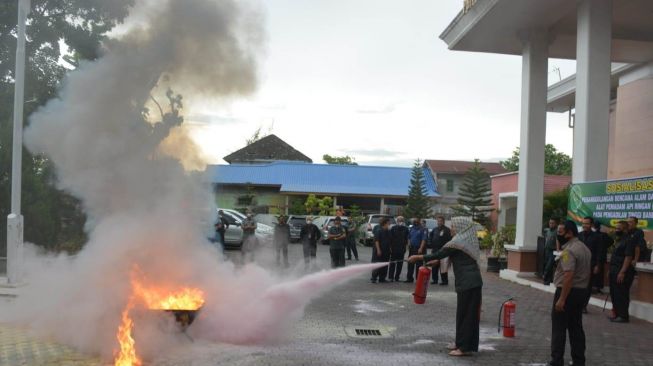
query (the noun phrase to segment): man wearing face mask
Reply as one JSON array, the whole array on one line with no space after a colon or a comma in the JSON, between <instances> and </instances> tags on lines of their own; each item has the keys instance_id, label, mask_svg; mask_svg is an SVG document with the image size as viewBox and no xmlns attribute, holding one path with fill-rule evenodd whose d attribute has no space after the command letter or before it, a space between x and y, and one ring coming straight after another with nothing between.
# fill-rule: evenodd
<instances>
[{"instance_id":1,"label":"man wearing face mask","mask_svg":"<svg viewBox=\"0 0 653 366\"><path fill-rule=\"evenodd\" d=\"M554 283L556 287L552 313L551 360L548 365L553 366L563 366L567 331L570 339L572 361L574 366L585 366L585 335L582 323L582 312L585 305L586 295L591 272L591 251L577 238L578 232L576 225L573 221L567 220L559 225L557 238L562 247L561 253L554 277Z\"/></svg>"},{"instance_id":2,"label":"man wearing face mask","mask_svg":"<svg viewBox=\"0 0 653 366\"><path fill-rule=\"evenodd\" d=\"M437 216L436 221L437 221L437 225L430 234L429 239L432 249L432 254L436 253L444 247L452 238L451 231L445 224L445 220L443 216ZM442 278L440 285L444 286L448 285L448 264L445 258L437 265L433 266L432 271L432 280L431 284L438 284L438 277Z\"/></svg>"},{"instance_id":3,"label":"man wearing face mask","mask_svg":"<svg viewBox=\"0 0 653 366\"><path fill-rule=\"evenodd\" d=\"M632 265L634 263L635 249L635 243L628 238L628 223L625 221L620 221L617 225L615 232L615 247L610 260L609 282L611 299L613 306L615 317L610 319L612 322L623 323L629 322L630 288L633 282L635 272Z\"/></svg>"},{"instance_id":4,"label":"man wearing face mask","mask_svg":"<svg viewBox=\"0 0 653 366\"><path fill-rule=\"evenodd\" d=\"M613 243L612 238L606 233L601 230L602 224L598 221L594 221L593 230L598 238L597 245L597 261L598 273L592 277L592 285L596 292L601 293L604 286L605 268L605 264L607 261L607 250Z\"/></svg>"},{"instance_id":5,"label":"man wearing face mask","mask_svg":"<svg viewBox=\"0 0 653 366\"><path fill-rule=\"evenodd\" d=\"M303 226L300 232L300 240L303 246L303 251L305 266L305 270L310 269L312 262L313 266L316 259L317 242L321 239L322 234L318 227L313 223L313 219L310 215L306 220L306 225Z\"/></svg>"},{"instance_id":6,"label":"man wearing face mask","mask_svg":"<svg viewBox=\"0 0 653 366\"><path fill-rule=\"evenodd\" d=\"M593 217L585 217L582 221L582 232L578 234L578 239L585 244L591 253L591 267L592 279L588 284L584 309L583 308L583 313L587 313L587 306L590 300L592 292L592 285L596 277L599 273L599 264L598 258L600 243L600 238L592 229L594 222Z\"/></svg>"}]
</instances>

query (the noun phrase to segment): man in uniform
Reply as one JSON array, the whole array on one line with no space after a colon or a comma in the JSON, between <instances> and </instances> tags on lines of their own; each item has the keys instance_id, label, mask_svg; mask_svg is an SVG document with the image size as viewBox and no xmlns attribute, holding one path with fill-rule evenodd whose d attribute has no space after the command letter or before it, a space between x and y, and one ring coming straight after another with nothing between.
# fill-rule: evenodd
<instances>
[{"instance_id":1,"label":"man in uniform","mask_svg":"<svg viewBox=\"0 0 653 366\"><path fill-rule=\"evenodd\" d=\"M634 262L636 263L642 261L650 261L650 254L647 253L648 251L643 231L637 227L638 225L638 218L633 216L632 216L627 219L628 225L628 233L629 239L635 247L635 255Z\"/></svg>"},{"instance_id":2,"label":"man in uniform","mask_svg":"<svg viewBox=\"0 0 653 366\"><path fill-rule=\"evenodd\" d=\"M577 237L578 232L576 225L573 221L567 220L559 225L557 239L562 246L562 250L554 277L554 282L556 289L553 305L552 315L551 360L548 365L553 366L563 366L567 331L570 339L572 361L574 366L585 366L585 335L582 323L582 311L585 305L586 295L591 276L591 251Z\"/></svg>"},{"instance_id":3,"label":"man in uniform","mask_svg":"<svg viewBox=\"0 0 653 366\"><path fill-rule=\"evenodd\" d=\"M592 279L588 284L586 296L585 305L583 309L583 313L587 313L587 306L590 300L592 292L592 284L594 279L599 273L599 267L598 258L600 242L600 238L592 229L594 221L592 217L585 217L582 221L582 232L578 234L578 239L585 244L591 253L591 267Z\"/></svg>"},{"instance_id":4,"label":"man in uniform","mask_svg":"<svg viewBox=\"0 0 653 366\"><path fill-rule=\"evenodd\" d=\"M626 221L620 221L617 225L615 232L615 247L611 256L609 278L610 294L615 316L610 318L611 322L624 323L630 322L629 321L630 288L633 282L635 272L633 267L635 252L635 243L631 240L629 240L627 232L628 224Z\"/></svg>"},{"instance_id":5,"label":"man in uniform","mask_svg":"<svg viewBox=\"0 0 653 366\"><path fill-rule=\"evenodd\" d=\"M331 264L332 268L345 267L345 250L346 240L347 234L345 229L342 225L341 218L340 216L336 216L334 220L334 225L329 228L327 240L328 238L330 245Z\"/></svg>"},{"instance_id":6,"label":"man in uniform","mask_svg":"<svg viewBox=\"0 0 653 366\"><path fill-rule=\"evenodd\" d=\"M444 245L450 241L452 237L450 229L445 224L445 220L443 216L436 216L437 225L430 234L429 239L432 249L431 253L433 254L441 250ZM438 284L438 277L442 278L440 285L444 286L448 285L448 263L445 261L440 261L438 264L432 267L432 280L431 284Z\"/></svg>"},{"instance_id":7,"label":"man in uniform","mask_svg":"<svg viewBox=\"0 0 653 366\"><path fill-rule=\"evenodd\" d=\"M241 228L243 232L243 239L242 248L243 262L249 261L253 262L255 258L255 252L258 247L258 239L255 234L255 232L258 224L254 221L252 213L247 213L246 218L241 224Z\"/></svg>"},{"instance_id":8,"label":"man in uniform","mask_svg":"<svg viewBox=\"0 0 653 366\"><path fill-rule=\"evenodd\" d=\"M390 258L391 236L389 228L389 219L385 217L381 219L379 224L380 228L375 234L372 258L372 263L381 262L388 262ZM371 280L372 283L376 283L378 278L378 283L385 283L386 281L388 267L386 266L373 270Z\"/></svg>"},{"instance_id":9,"label":"man in uniform","mask_svg":"<svg viewBox=\"0 0 653 366\"><path fill-rule=\"evenodd\" d=\"M548 228L546 228L544 233L545 237L545 265L544 272L542 277L544 284L548 286L551 282L553 278L553 272L555 261L554 251L559 250L557 243L557 238L558 219L554 218L550 218L548 225Z\"/></svg>"},{"instance_id":10,"label":"man in uniform","mask_svg":"<svg viewBox=\"0 0 653 366\"><path fill-rule=\"evenodd\" d=\"M281 254L283 253L284 268L289 268L288 253L288 244L290 241L290 228L286 221L286 217L281 215L278 219L278 222L274 229L274 243L276 254L276 263L277 267L281 267Z\"/></svg>"},{"instance_id":11,"label":"man in uniform","mask_svg":"<svg viewBox=\"0 0 653 366\"><path fill-rule=\"evenodd\" d=\"M352 261L352 251L354 257L356 261L359 261L358 250L357 252L356 235L356 231L357 227L351 216L350 221L348 225L343 225L347 232L347 247L346 245L347 259Z\"/></svg>"},{"instance_id":12,"label":"man in uniform","mask_svg":"<svg viewBox=\"0 0 653 366\"><path fill-rule=\"evenodd\" d=\"M397 282L399 281L403 266L403 261L409 241L409 231L405 224L405 220L403 216L398 216L396 219L397 225L393 226L390 230L391 246L390 250L391 254L390 253L389 280Z\"/></svg>"},{"instance_id":13,"label":"man in uniform","mask_svg":"<svg viewBox=\"0 0 653 366\"><path fill-rule=\"evenodd\" d=\"M418 255L424 254L425 246L427 237L424 234L424 230L421 225L421 219L419 218L414 219L413 224L409 231L409 256ZM405 282L412 283L422 264L422 262L418 262L414 263L408 263L408 269L407 278Z\"/></svg>"},{"instance_id":14,"label":"man in uniform","mask_svg":"<svg viewBox=\"0 0 653 366\"><path fill-rule=\"evenodd\" d=\"M305 265L305 270L308 270L312 262L316 260L317 243L322 236L321 230L314 224L312 216L308 216L306 220L306 225L303 226L300 232L300 241L302 242L304 259Z\"/></svg>"}]
</instances>

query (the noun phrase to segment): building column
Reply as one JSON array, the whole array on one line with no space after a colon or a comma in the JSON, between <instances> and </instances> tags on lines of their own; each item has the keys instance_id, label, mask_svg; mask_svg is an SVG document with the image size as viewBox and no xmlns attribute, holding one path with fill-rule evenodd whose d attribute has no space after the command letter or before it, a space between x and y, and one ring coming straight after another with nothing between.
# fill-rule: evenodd
<instances>
[{"instance_id":1,"label":"building column","mask_svg":"<svg viewBox=\"0 0 653 366\"><path fill-rule=\"evenodd\" d=\"M289 206L290 202L289 195L286 195L285 198L285 212L284 212L286 216L289 215Z\"/></svg>"},{"instance_id":2,"label":"building column","mask_svg":"<svg viewBox=\"0 0 653 366\"><path fill-rule=\"evenodd\" d=\"M385 214L385 199L383 198L381 198L380 203L380 214Z\"/></svg>"},{"instance_id":3,"label":"building column","mask_svg":"<svg viewBox=\"0 0 653 366\"><path fill-rule=\"evenodd\" d=\"M547 32L543 30L534 30L523 34L524 47L522 55L522 82L519 167L516 230L515 245L507 246L508 254L508 269L517 272L535 272L535 267L537 240L541 228L543 208L544 150L545 145L547 90L548 62L548 49L549 41Z\"/></svg>"},{"instance_id":4,"label":"building column","mask_svg":"<svg viewBox=\"0 0 653 366\"><path fill-rule=\"evenodd\" d=\"M576 90L573 155L573 167L572 182L577 183L607 179L609 135L611 72L612 0L583 0L579 2L577 16L577 59Z\"/></svg>"}]
</instances>

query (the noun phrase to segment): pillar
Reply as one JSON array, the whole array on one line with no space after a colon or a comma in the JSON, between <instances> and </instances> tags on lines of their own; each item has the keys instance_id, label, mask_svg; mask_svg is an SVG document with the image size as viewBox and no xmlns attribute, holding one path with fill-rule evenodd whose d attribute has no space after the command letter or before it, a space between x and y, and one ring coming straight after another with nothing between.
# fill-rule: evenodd
<instances>
[{"instance_id":1,"label":"pillar","mask_svg":"<svg viewBox=\"0 0 653 366\"><path fill-rule=\"evenodd\" d=\"M611 58L612 0L583 0L579 2L577 16L577 39L576 110L574 126L573 165L572 182L576 183L600 180L606 179L608 160L611 75Z\"/></svg>"},{"instance_id":2,"label":"pillar","mask_svg":"<svg viewBox=\"0 0 653 366\"><path fill-rule=\"evenodd\" d=\"M508 253L508 268L513 271L520 272L535 272L535 257L537 245L537 238L540 232L542 222L545 136L546 130L547 80L548 72L548 49L549 41L547 32L543 30L532 30L523 34L522 73L521 117L520 128L520 146L516 232L515 246L506 246Z\"/></svg>"},{"instance_id":3,"label":"pillar","mask_svg":"<svg viewBox=\"0 0 653 366\"><path fill-rule=\"evenodd\" d=\"M381 198L380 203L380 214L385 214L385 199L383 198Z\"/></svg>"}]
</instances>

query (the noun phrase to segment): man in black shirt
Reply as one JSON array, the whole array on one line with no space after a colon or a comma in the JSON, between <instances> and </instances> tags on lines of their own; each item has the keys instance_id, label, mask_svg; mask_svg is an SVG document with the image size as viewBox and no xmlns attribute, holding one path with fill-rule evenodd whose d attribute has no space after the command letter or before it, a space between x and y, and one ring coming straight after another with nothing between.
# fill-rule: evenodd
<instances>
[{"instance_id":1,"label":"man in black shirt","mask_svg":"<svg viewBox=\"0 0 653 366\"><path fill-rule=\"evenodd\" d=\"M595 220L594 225L594 232L598 238L597 245L597 258L598 274L592 276L592 285L594 289L597 293L601 293L604 286L605 263L607 262L607 250L613 243L612 238L606 233L601 230L601 223Z\"/></svg>"},{"instance_id":2,"label":"man in black shirt","mask_svg":"<svg viewBox=\"0 0 653 366\"><path fill-rule=\"evenodd\" d=\"M445 224L445 220L443 216L436 217L437 225L430 234L429 239L432 254L437 253L444 245L450 241L452 237L450 229ZM441 277L441 285L445 286L448 285L448 263L442 261L432 267L432 280L431 284L438 284L438 277Z\"/></svg>"},{"instance_id":3,"label":"man in black shirt","mask_svg":"<svg viewBox=\"0 0 653 366\"><path fill-rule=\"evenodd\" d=\"M381 262L388 262L390 257L391 237L389 226L389 219L385 217L381 219L379 225L380 229L375 232L374 244L372 258L372 263ZM386 266L376 269L372 273L371 282L376 284L377 278L379 283L385 283L387 275L387 267Z\"/></svg>"},{"instance_id":4,"label":"man in black shirt","mask_svg":"<svg viewBox=\"0 0 653 366\"><path fill-rule=\"evenodd\" d=\"M311 262L315 262L316 258L317 244L322 235L320 229L313 223L313 219L310 215L306 220L306 225L303 226L300 232L300 241L302 242L304 259L305 265L305 270L308 270L311 265Z\"/></svg>"},{"instance_id":5,"label":"man in black shirt","mask_svg":"<svg viewBox=\"0 0 653 366\"><path fill-rule=\"evenodd\" d=\"M391 251L389 270L389 280L397 282L399 281L403 266L403 261L408 244L409 238L409 229L405 225L405 218L399 215L396 219L397 224L390 229L391 244L390 253Z\"/></svg>"},{"instance_id":6,"label":"man in black shirt","mask_svg":"<svg viewBox=\"0 0 653 366\"><path fill-rule=\"evenodd\" d=\"M627 230L629 224L625 221L620 221L617 225L615 232L616 237L614 250L611 256L609 278L610 284L610 295L613 306L615 317L610 319L612 322L625 323L629 321L630 288L633 282L635 272L632 265L634 263L635 249L635 243L631 240L629 240Z\"/></svg>"},{"instance_id":7,"label":"man in black shirt","mask_svg":"<svg viewBox=\"0 0 653 366\"><path fill-rule=\"evenodd\" d=\"M275 227L274 232L274 243L276 251L276 262L277 266L281 266L281 255L283 252L283 263L285 268L289 268L288 253L288 244L290 241L290 228L286 221L286 217L281 215L278 219L278 223Z\"/></svg>"},{"instance_id":8,"label":"man in black shirt","mask_svg":"<svg viewBox=\"0 0 653 366\"><path fill-rule=\"evenodd\" d=\"M332 268L337 268L345 266L345 250L346 240L347 234L345 229L342 225L342 221L340 216L336 216L334 220L334 225L329 228L327 238L330 244L330 251Z\"/></svg>"},{"instance_id":9,"label":"man in black shirt","mask_svg":"<svg viewBox=\"0 0 653 366\"><path fill-rule=\"evenodd\" d=\"M591 297L593 279L599 274L598 255L598 251L600 244L600 238L596 233L592 231L592 228L594 221L592 217L585 217L582 221L582 231L578 235L578 239L587 246L591 253L591 259L590 263L591 267L591 278L587 286L587 291L585 305L583 309L583 313L587 313L587 306Z\"/></svg>"},{"instance_id":10,"label":"man in black shirt","mask_svg":"<svg viewBox=\"0 0 653 366\"><path fill-rule=\"evenodd\" d=\"M628 218L628 232L629 240L631 240L635 246L635 255L634 262L636 263L642 261L650 261L650 256L646 243L643 231L637 227L638 225L638 218L632 216Z\"/></svg>"},{"instance_id":11,"label":"man in black shirt","mask_svg":"<svg viewBox=\"0 0 653 366\"><path fill-rule=\"evenodd\" d=\"M228 222L224 216L224 214L223 210L219 210L218 213L218 219L215 225L216 232L218 233L218 239L224 248L225 242L225 233L229 226Z\"/></svg>"}]
</instances>

